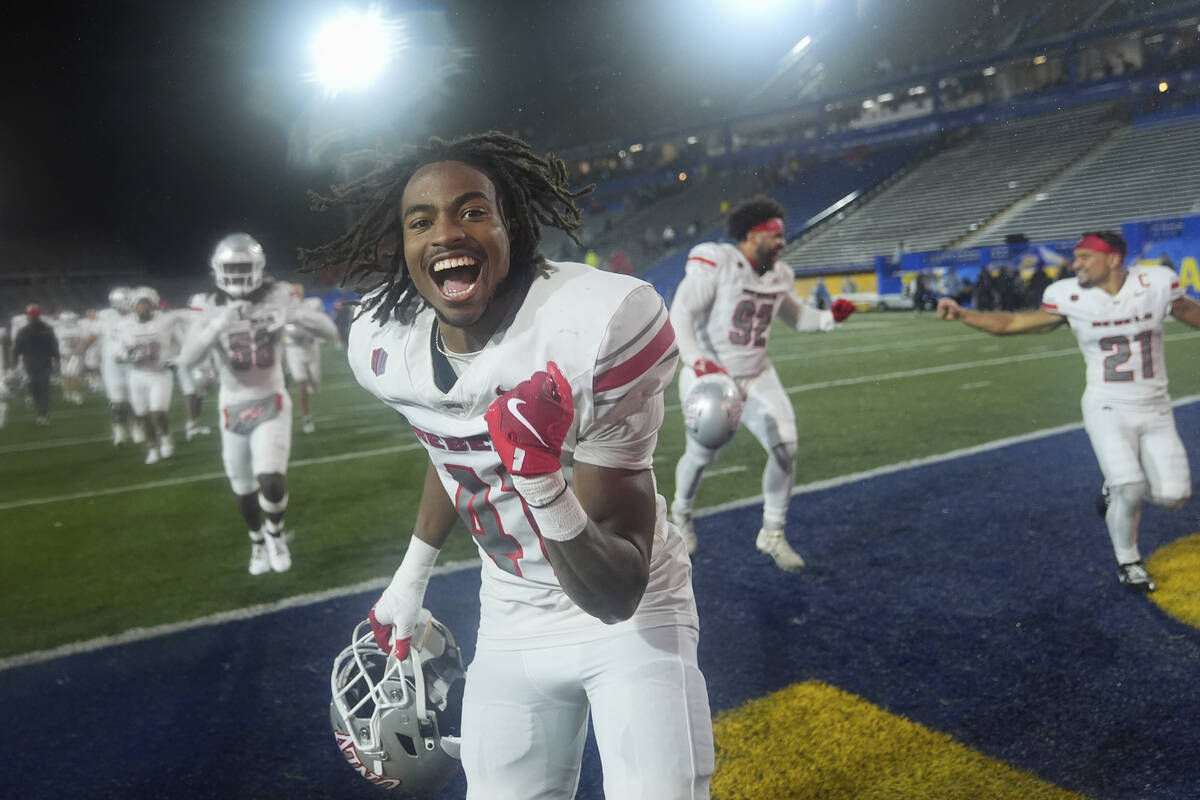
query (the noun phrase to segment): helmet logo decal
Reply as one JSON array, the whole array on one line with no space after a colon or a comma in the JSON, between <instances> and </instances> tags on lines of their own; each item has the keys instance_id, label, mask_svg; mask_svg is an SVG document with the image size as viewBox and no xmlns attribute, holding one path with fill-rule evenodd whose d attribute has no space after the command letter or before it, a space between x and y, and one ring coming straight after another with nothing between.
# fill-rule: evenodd
<instances>
[{"instance_id":1,"label":"helmet logo decal","mask_svg":"<svg viewBox=\"0 0 1200 800\"><path fill-rule=\"evenodd\" d=\"M377 775L365 766L360 758L353 738L350 734L335 730L334 733L339 749L352 768L360 775L379 787L387 789L400 789L402 782L397 778L387 778Z\"/></svg>"}]
</instances>

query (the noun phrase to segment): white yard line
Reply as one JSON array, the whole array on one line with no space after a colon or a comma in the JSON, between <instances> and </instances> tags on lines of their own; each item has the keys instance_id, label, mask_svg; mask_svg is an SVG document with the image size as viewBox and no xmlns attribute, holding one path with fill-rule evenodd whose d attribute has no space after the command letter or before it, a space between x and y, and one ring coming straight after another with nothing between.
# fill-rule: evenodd
<instances>
[{"instance_id":1,"label":"white yard line","mask_svg":"<svg viewBox=\"0 0 1200 800\"><path fill-rule=\"evenodd\" d=\"M181 631L252 618L354 594L383 588L390 580L390 576L384 576L348 586L286 598L275 602L215 614L189 621L134 629L112 636L106 636L0 659L0 671L16 667L34 664L72 655L172 634ZM797 486L792 491L793 496L821 491L925 466L954 460L1080 429L1082 423L1072 423L996 440L940 454L906 461ZM760 495L705 508L695 512L695 517L705 517L731 510L762 504ZM434 575L449 574L477 566L479 560L468 560L435 567ZM1200 394L1176 399L1173 405L1182 406L1200 401Z\"/></svg>"}]
</instances>

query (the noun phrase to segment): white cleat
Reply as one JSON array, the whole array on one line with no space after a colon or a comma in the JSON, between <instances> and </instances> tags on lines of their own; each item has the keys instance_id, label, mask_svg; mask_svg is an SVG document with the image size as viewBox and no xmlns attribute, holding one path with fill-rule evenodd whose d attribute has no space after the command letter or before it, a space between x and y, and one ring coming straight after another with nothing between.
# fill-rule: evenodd
<instances>
[{"instance_id":1,"label":"white cleat","mask_svg":"<svg viewBox=\"0 0 1200 800\"><path fill-rule=\"evenodd\" d=\"M113 445L118 446L128 441L129 439L129 435L127 429L122 425L114 424L112 425L113 437Z\"/></svg>"},{"instance_id":2,"label":"white cleat","mask_svg":"<svg viewBox=\"0 0 1200 800\"><path fill-rule=\"evenodd\" d=\"M186 430L186 440L190 441L194 438L200 436L206 436L211 433L211 429L206 426L196 423L188 423Z\"/></svg>"},{"instance_id":3,"label":"white cleat","mask_svg":"<svg viewBox=\"0 0 1200 800\"><path fill-rule=\"evenodd\" d=\"M166 435L162 437L161 436L159 449L163 459L169 458L174 454L175 450L172 438L168 435Z\"/></svg>"},{"instance_id":4,"label":"white cleat","mask_svg":"<svg viewBox=\"0 0 1200 800\"><path fill-rule=\"evenodd\" d=\"M140 425L135 422L131 428L131 441L135 444L141 444L145 442L145 435Z\"/></svg>"},{"instance_id":5,"label":"white cleat","mask_svg":"<svg viewBox=\"0 0 1200 800\"><path fill-rule=\"evenodd\" d=\"M249 574L254 575L261 575L271 570L271 567L265 542L255 542L252 540L250 560L248 570Z\"/></svg>"},{"instance_id":6,"label":"white cleat","mask_svg":"<svg viewBox=\"0 0 1200 800\"><path fill-rule=\"evenodd\" d=\"M161 459L158 448L154 447L148 449L144 464L150 465L158 463Z\"/></svg>"},{"instance_id":7,"label":"white cleat","mask_svg":"<svg viewBox=\"0 0 1200 800\"><path fill-rule=\"evenodd\" d=\"M289 570L292 564L289 550L285 534L275 535L265 534L265 546L270 567L273 571L281 573Z\"/></svg>"},{"instance_id":8,"label":"white cleat","mask_svg":"<svg viewBox=\"0 0 1200 800\"><path fill-rule=\"evenodd\" d=\"M695 553L698 543L694 528L693 518L691 512L678 513L673 507L670 512L670 519L681 535L684 541L688 555L691 556Z\"/></svg>"},{"instance_id":9,"label":"white cleat","mask_svg":"<svg viewBox=\"0 0 1200 800\"><path fill-rule=\"evenodd\" d=\"M315 432L315 424L311 418L305 418L302 424L302 430L304 434L311 434Z\"/></svg>"},{"instance_id":10,"label":"white cleat","mask_svg":"<svg viewBox=\"0 0 1200 800\"><path fill-rule=\"evenodd\" d=\"M805 567L805 561L789 544L785 538L782 530L778 529L772 530L760 529L756 539L756 547L759 551L772 557L778 568L790 572L797 572Z\"/></svg>"}]
</instances>

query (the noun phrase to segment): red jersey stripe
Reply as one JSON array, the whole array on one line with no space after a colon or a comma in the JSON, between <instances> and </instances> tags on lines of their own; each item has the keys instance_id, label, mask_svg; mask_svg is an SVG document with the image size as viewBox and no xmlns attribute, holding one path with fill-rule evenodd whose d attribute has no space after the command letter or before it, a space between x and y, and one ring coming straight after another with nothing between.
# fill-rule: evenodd
<instances>
[{"instance_id":1,"label":"red jersey stripe","mask_svg":"<svg viewBox=\"0 0 1200 800\"><path fill-rule=\"evenodd\" d=\"M1048 302L1043 302L1042 307L1044 310L1057 311L1058 307L1055 305Z\"/></svg>"},{"instance_id":2,"label":"red jersey stripe","mask_svg":"<svg viewBox=\"0 0 1200 800\"><path fill-rule=\"evenodd\" d=\"M691 261L698 261L709 265L713 267L717 267L717 262L711 260L706 258L695 256L691 256L686 260Z\"/></svg>"},{"instance_id":3,"label":"red jersey stripe","mask_svg":"<svg viewBox=\"0 0 1200 800\"><path fill-rule=\"evenodd\" d=\"M593 383L593 392L598 394L624 385L639 377L653 367L667 350L673 345L675 338L674 331L668 319L656 335L634 356L595 377Z\"/></svg>"}]
</instances>

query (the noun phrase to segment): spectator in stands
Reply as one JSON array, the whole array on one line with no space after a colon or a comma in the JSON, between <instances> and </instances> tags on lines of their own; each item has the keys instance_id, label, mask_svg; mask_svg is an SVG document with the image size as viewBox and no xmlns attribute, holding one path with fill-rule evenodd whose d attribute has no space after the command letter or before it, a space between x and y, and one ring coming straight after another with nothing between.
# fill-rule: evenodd
<instances>
[{"instance_id":1,"label":"spectator in stands","mask_svg":"<svg viewBox=\"0 0 1200 800\"><path fill-rule=\"evenodd\" d=\"M676 232L672 225L668 223L664 228L662 234L661 241L663 249L669 249L674 246L676 238Z\"/></svg>"},{"instance_id":2,"label":"spectator in stands","mask_svg":"<svg viewBox=\"0 0 1200 800\"><path fill-rule=\"evenodd\" d=\"M858 289L857 285L850 274L845 274L842 279L839 291L843 295L857 293Z\"/></svg>"},{"instance_id":3,"label":"spectator in stands","mask_svg":"<svg viewBox=\"0 0 1200 800\"><path fill-rule=\"evenodd\" d=\"M334 305L335 322L338 332L339 342L343 351L345 351L347 347L349 329L354 317L354 312L355 304L345 300L337 300Z\"/></svg>"},{"instance_id":4,"label":"spectator in stands","mask_svg":"<svg viewBox=\"0 0 1200 800\"><path fill-rule=\"evenodd\" d=\"M611 255L608 264L608 270L615 273L629 275L633 275L633 269L627 255L623 249L617 248Z\"/></svg>"},{"instance_id":5,"label":"spectator in stands","mask_svg":"<svg viewBox=\"0 0 1200 800\"><path fill-rule=\"evenodd\" d=\"M1026 298L1028 307L1037 308L1041 306L1042 296L1045 290L1052 282L1050 278L1046 273L1043 265L1040 262L1035 268L1030 278L1027 289Z\"/></svg>"},{"instance_id":6,"label":"spectator in stands","mask_svg":"<svg viewBox=\"0 0 1200 800\"><path fill-rule=\"evenodd\" d=\"M695 239L699 234L700 224L698 220L693 220L687 224L686 235L689 240Z\"/></svg>"},{"instance_id":7,"label":"spectator in stands","mask_svg":"<svg viewBox=\"0 0 1200 800\"><path fill-rule=\"evenodd\" d=\"M593 249L589 248L586 252L583 260L589 267L598 268L600 261L598 253Z\"/></svg>"},{"instance_id":8,"label":"spectator in stands","mask_svg":"<svg viewBox=\"0 0 1200 800\"><path fill-rule=\"evenodd\" d=\"M975 310L989 311L995 309L995 292L994 277L987 266L982 266L980 270L975 285L973 303Z\"/></svg>"},{"instance_id":9,"label":"spectator in stands","mask_svg":"<svg viewBox=\"0 0 1200 800\"><path fill-rule=\"evenodd\" d=\"M1068 323L1077 339L1086 364L1086 387L1082 398L1083 423L1105 479L1097 509L1104 518L1118 566L1119 583L1127 588L1142 593L1155 590L1138 548L1138 530L1144 501L1166 508L1179 510L1192 494L1188 457L1175 424L1162 345L1164 320L1168 316L1200 330L1200 305L1186 296L1176 273L1157 265L1125 268L1126 242L1119 233L1105 231L1085 234L1074 248L1075 278L1053 282L1045 291L1040 310L992 313L964 309L947 297L938 302L938 316L996 335L1050 332Z\"/></svg>"},{"instance_id":10,"label":"spectator in stands","mask_svg":"<svg viewBox=\"0 0 1200 800\"><path fill-rule=\"evenodd\" d=\"M41 309L37 304L30 304L26 310L27 323L17 334L13 348L14 363L22 364L28 377L38 425L49 425L51 375L59 366L59 343L53 330L41 317Z\"/></svg>"}]
</instances>

